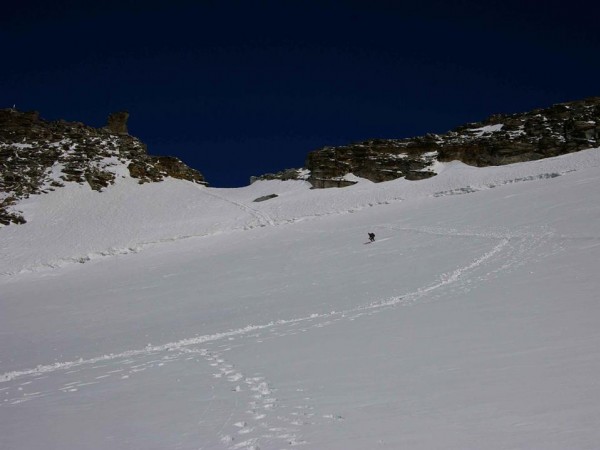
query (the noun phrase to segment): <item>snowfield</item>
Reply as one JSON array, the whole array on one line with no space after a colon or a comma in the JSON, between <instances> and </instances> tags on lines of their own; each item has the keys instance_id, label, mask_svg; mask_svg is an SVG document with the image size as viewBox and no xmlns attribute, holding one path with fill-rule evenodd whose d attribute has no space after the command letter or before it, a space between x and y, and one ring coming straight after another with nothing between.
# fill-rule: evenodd
<instances>
[{"instance_id":1,"label":"snowfield","mask_svg":"<svg viewBox=\"0 0 600 450\"><path fill-rule=\"evenodd\" d=\"M0 446L6 450L186 449L282 449L297 446L308 449L598 449L600 441L600 277L600 148L554 158L502 167L474 168L457 162L436 165L438 176L422 181L362 182L344 189L313 190L303 181L261 181L239 189L213 189L174 179L141 185L126 175L100 194L77 184L20 202L28 224L0 228ZM278 197L258 203L252 200L272 193ZM367 232L375 232L377 241L369 245Z\"/></svg>"}]
</instances>

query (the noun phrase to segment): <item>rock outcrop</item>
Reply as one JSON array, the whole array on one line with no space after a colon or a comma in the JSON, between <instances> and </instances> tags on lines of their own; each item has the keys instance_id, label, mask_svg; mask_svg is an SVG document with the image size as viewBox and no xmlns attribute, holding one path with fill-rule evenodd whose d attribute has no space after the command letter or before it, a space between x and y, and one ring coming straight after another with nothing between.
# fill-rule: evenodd
<instances>
[{"instance_id":1,"label":"rock outcrop","mask_svg":"<svg viewBox=\"0 0 600 450\"><path fill-rule=\"evenodd\" d=\"M111 114L106 127L97 129L78 122L46 121L40 118L38 112L23 112L13 109L2 109L0 113L0 224L25 223L25 218L12 208L19 200L34 194L43 194L61 187L70 182L88 184L91 189L100 191L113 183L123 168L129 169L127 175L138 179L140 183L161 181L166 177L185 179L197 183L206 184L202 175L175 157L148 156L146 146L138 139L127 134L127 112Z\"/></svg>"},{"instance_id":2,"label":"rock outcrop","mask_svg":"<svg viewBox=\"0 0 600 450\"><path fill-rule=\"evenodd\" d=\"M516 163L561 155L599 146L600 142L600 96L579 101L557 104L545 109L539 109L526 113L507 115L495 115L482 122L462 126L445 135L447 140L439 150L439 161L460 160L467 164L480 167Z\"/></svg>"},{"instance_id":3,"label":"rock outcrop","mask_svg":"<svg viewBox=\"0 0 600 450\"><path fill-rule=\"evenodd\" d=\"M289 180L304 180L308 179L309 174L307 170L303 169L286 169L276 173L269 173L258 176L254 176L250 177L250 183L261 180L280 180L284 181Z\"/></svg>"},{"instance_id":4,"label":"rock outcrop","mask_svg":"<svg viewBox=\"0 0 600 450\"><path fill-rule=\"evenodd\" d=\"M112 134L121 135L128 135L127 122L129 117L129 113L125 111L116 112L109 115L105 129Z\"/></svg>"},{"instance_id":5,"label":"rock outcrop","mask_svg":"<svg viewBox=\"0 0 600 450\"><path fill-rule=\"evenodd\" d=\"M434 149L416 148L407 147L402 141L376 139L350 145L337 147L327 147L309 154L306 161L306 168L311 172L308 181L316 188L344 187L357 183L347 177L350 174L376 182L387 181L402 177L412 180L424 179L436 175L429 168L434 161L437 154Z\"/></svg>"},{"instance_id":6,"label":"rock outcrop","mask_svg":"<svg viewBox=\"0 0 600 450\"><path fill-rule=\"evenodd\" d=\"M600 146L600 96L583 100L559 104L543 109L537 109L527 113L494 115L483 121L464 125L444 134L433 134L405 139L376 139L338 147L325 147L309 153L305 165L305 173L309 173L307 180L316 188L344 187L355 183L350 174L376 182L387 181L402 177L413 181L435 176L434 163L456 160L478 167L515 163L550 157ZM279 174L272 174L266 177L271 179ZM264 178L254 176L254 180Z\"/></svg>"}]
</instances>

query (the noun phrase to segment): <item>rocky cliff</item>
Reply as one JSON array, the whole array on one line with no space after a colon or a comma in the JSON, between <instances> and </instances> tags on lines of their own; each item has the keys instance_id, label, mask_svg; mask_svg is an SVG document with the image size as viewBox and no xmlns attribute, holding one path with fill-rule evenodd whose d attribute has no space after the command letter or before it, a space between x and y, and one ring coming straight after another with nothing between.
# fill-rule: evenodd
<instances>
[{"instance_id":1,"label":"rocky cliff","mask_svg":"<svg viewBox=\"0 0 600 450\"><path fill-rule=\"evenodd\" d=\"M600 96L583 100L559 104L525 113L494 115L483 121L464 125L444 134L428 134L424 136L405 139L376 139L338 147L327 147L311 152L307 157L304 171L297 171L297 178L307 179L315 188L342 187L354 184L351 174L377 182L387 181L402 177L411 180L418 180L434 176L433 164L438 161L443 162L458 160L470 165L479 166L501 165L550 157L600 146ZM294 170L278 173L252 179L279 178L280 173L289 179Z\"/></svg>"},{"instance_id":2,"label":"rocky cliff","mask_svg":"<svg viewBox=\"0 0 600 450\"><path fill-rule=\"evenodd\" d=\"M128 112L111 113L105 128L93 128L77 122L55 121L44 121L37 112L21 112L14 109L2 109L0 113L0 224L25 223L25 218L11 207L21 199L34 194L43 194L72 182L86 184L93 190L100 191L114 182L117 176L130 176L138 179L140 183L161 181L166 177L185 179L197 183L206 184L202 175L176 158L148 155L146 147L140 140L129 135L127 129Z\"/></svg>"}]
</instances>

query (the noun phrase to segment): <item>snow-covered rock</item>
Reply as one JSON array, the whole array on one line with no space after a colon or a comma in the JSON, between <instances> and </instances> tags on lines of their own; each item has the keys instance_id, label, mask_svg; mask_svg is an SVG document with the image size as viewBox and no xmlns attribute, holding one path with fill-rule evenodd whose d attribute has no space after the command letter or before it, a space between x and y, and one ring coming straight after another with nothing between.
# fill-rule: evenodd
<instances>
[{"instance_id":1,"label":"snow-covered rock","mask_svg":"<svg viewBox=\"0 0 600 450\"><path fill-rule=\"evenodd\" d=\"M97 129L78 123L59 121L50 122L40 119L37 112L21 112L14 109L2 109L0 113L0 197L0 226L12 223L23 224L25 219L16 206L20 200L33 195L48 193L71 183L86 185L92 190L99 191L114 183L116 178L134 177L139 183L161 181L166 177L190 180L202 184L206 184L201 174L197 171L188 167L175 157L149 156L145 145L138 139L128 135L126 125L128 114L124 112L111 114L106 127Z\"/></svg>"}]
</instances>

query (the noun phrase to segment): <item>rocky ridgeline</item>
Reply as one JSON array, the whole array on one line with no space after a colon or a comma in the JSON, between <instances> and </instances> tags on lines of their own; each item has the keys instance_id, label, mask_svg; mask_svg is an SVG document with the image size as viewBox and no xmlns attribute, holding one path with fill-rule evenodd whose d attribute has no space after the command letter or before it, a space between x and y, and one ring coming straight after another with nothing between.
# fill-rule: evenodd
<instances>
[{"instance_id":1,"label":"rocky ridgeline","mask_svg":"<svg viewBox=\"0 0 600 450\"><path fill-rule=\"evenodd\" d=\"M138 179L140 184L160 181L168 176L206 184L202 175L174 157L148 156L146 147L140 140L129 135L127 129L128 112L110 114L106 128L93 128L77 122L55 121L50 122L40 119L38 112L21 112L14 109L2 109L0 113L0 224L24 223L25 219L10 207L33 194L43 194L61 187L70 182L88 184L91 189L99 191L114 183L116 176L130 176Z\"/></svg>"},{"instance_id":2,"label":"rocky ridgeline","mask_svg":"<svg viewBox=\"0 0 600 450\"><path fill-rule=\"evenodd\" d=\"M432 165L436 162L446 162L457 160L478 167L521 162L556 156L581 150L600 146L600 96L583 100L559 104L525 113L492 116L481 122L467 124L444 134L428 134L424 136L405 139L378 139L337 147L326 147L309 153L305 164L307 170L290 170L261 177L253 177L252 181L285 177L289 180L295 172L298 179L307 179L315 188L343 187L356 183L349 174L377 182L387 181L402 177L411 180L419 180L436 175Z\"/></svg>"}]
</instances>

